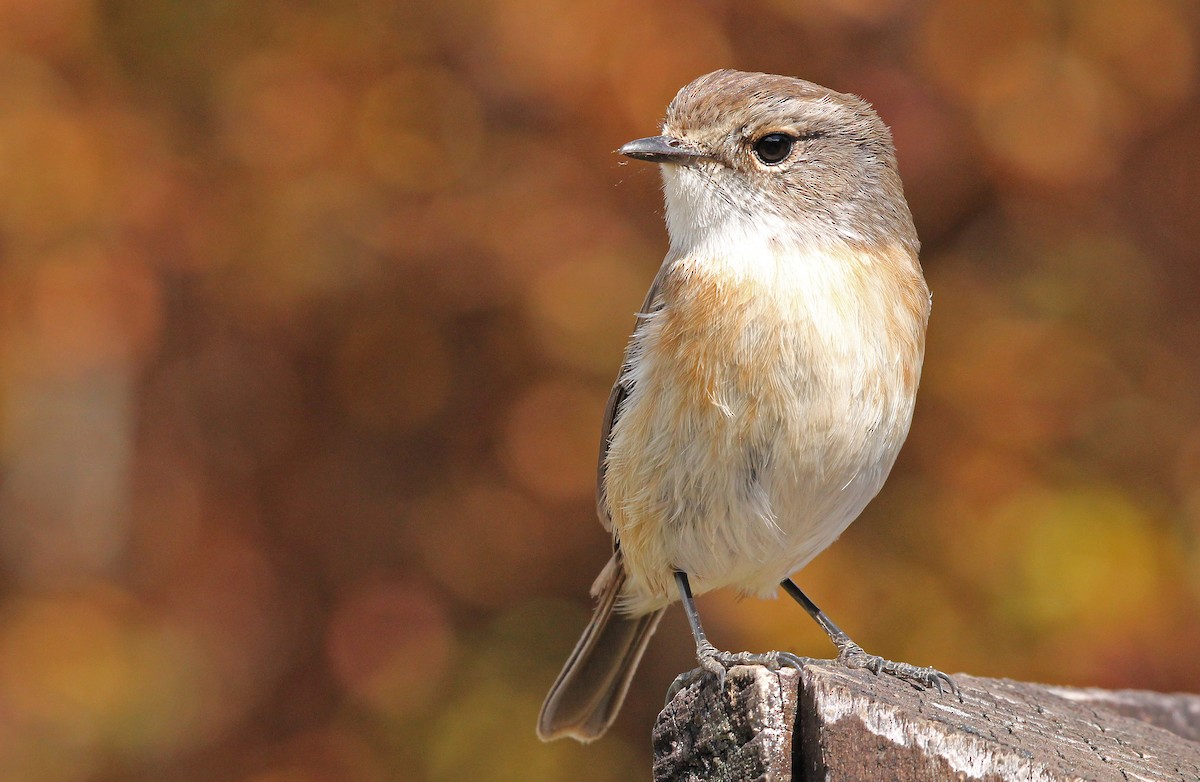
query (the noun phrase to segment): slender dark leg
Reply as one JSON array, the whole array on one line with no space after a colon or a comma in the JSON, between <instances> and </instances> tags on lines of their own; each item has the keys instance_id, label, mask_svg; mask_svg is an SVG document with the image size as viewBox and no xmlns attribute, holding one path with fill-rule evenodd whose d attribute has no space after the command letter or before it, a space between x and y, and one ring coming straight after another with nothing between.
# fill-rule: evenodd
<instances>
[{"instance_id":1,"label":"slender dark leg","mask_svg":"<svg viewBox=\"0 0 1200 782\"><path fill-rule=\"evenodd\" d=\"M681 601L698 649L705 646L711 647L703 630L694 599L686 573L677 570L674 575L681 595Z\"/></svg>"},{"instance_id":2,"label":"slender dark leg","mask_svg":"<svg viewBox=\"0 0 1200 782\"><path fill-rule=\"evenodd\" d=\"M847 634L842 630L789 578L784 580L781 585L787 593L801 605L804 609L824 630L839 650L843 648L854 644Z\"/></svg>"},{"instance_id":3,"label":"slender dark leg","mask_svg":"<svg viewBox=\"0 0 1200 782\"><path fill-rule=\"evenodd\" d=\"M876 674L887 673L922 688L936 688L940 693L948 690L961 698L958 687L951 677L933 668L919 667L906 663L897 663L878 656L868 654L842 630L789 578L782 581L781 585L825 631L839 651L838 660L850 668L865 668Z\"/></svg>"},{"instance_id":4,"label":"slender dark leg","mask_svg":"<svg viewBox=\"0 0 1200 782\"><path fill-rule=\"evenodd\" d=\"M702 669L715 675L722 684L724 680L727 669L736 665L763 665L774 670L784 667L801 667L802 663L800 658L788 652L773 651L759 654L744 652L733 653L717 650L706 638L695 604L687 574L681 571L675 571L675 577L680 593L683 606L696 643L698 660Z\"/></svg>"}]
</instances>

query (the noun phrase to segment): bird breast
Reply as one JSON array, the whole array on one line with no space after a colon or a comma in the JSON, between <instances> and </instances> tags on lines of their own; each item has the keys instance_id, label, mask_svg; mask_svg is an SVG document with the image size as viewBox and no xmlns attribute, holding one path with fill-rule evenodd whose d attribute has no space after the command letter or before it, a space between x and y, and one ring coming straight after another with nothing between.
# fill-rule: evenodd
<instances>
[{"instance_id":1,"label":"bird breast","mask_svg":"<svg viewBox=\"0 0 1200 782\"><path fill-rule=\"evenodd\" d=\"M732 585L751 593L767 593L836 538L882 486L909 428L920 370L930 299L915 258L905 249L844 246L815 250L767 238L708 254L669 258L661 279L659 307L643 319L632 340L626 381L632 388L614 423L606 467L606 498L630 576L626 609L640 613L672 601L671 575L676 568L688 572L697 591Z\"/></svg>"}]
</instances>

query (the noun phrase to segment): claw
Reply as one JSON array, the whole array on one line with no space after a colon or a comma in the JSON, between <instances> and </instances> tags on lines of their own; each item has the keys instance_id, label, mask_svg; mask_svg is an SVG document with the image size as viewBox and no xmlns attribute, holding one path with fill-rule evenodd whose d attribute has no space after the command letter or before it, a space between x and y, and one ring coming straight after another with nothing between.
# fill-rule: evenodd
<instances>
[{"instance_id":1,"label":"claw","mask_svg":"<svg viewBox=\"0 0 1200 782\"><path fill-rule=\"evenodd\" d=\"M962 694L957 684L954 679L946 674L934 669L929 669L931 673L931 679L932 683L938 690L940 694L945 694L947 690L962 702Z\"/></svg>"},{"instance_id":2,"label":"claw","mask_svg":"<svg viewBox=\"0 0 1200 782\"><path fill-rule=\"evenodd\" d=\"M703 678L704 673L704 669L693 670L682 673L675 677L668 689L665 700L664 706L668 705L680 691L691 685L699 679Z\"/></svg>"}]
</instances>

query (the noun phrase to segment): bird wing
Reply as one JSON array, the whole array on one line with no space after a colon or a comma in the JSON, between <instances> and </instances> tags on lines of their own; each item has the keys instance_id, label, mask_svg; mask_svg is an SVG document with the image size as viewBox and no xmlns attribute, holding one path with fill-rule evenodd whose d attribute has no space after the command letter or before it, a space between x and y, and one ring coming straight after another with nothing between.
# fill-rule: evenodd
<instances>
[{"instance_id":1,"label":"bird wing","mask_svg":"<svg viewBox=\"0 0 1200 782\"><path fill-rule=\"evenodd\" d=\"M611 442L612 430L619 415L624 401L632 391L633 383L628 371L637 331L645 319L662 307L663 303L660 297L660 287L669 265L669 259L664 261L650 287L643 304L637 315L634 335L626 349L621 369L613 386L606 404L601 430L600 447L597 469L596 501L598 517L606 530L612 531L611 515L607 503L606 480L606 459ZM614 548L618 544L614 536Z\"/></svg>"}]
</instances>

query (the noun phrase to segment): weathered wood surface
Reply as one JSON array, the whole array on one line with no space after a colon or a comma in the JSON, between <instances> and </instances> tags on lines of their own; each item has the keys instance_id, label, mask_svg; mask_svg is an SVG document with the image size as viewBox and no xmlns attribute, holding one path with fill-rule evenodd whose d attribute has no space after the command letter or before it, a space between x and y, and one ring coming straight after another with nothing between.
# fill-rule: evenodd
<instances>
[{"instance_id":1,"label":"weathered wood surface","mask_svg":"<svg viewBox=\"0 0 1200 782\"><path fill-rule=\"evenodd\" d=\"M963 698L917 689L891 678L814 660L802 669L777 672L754 666L733 668L722 692L712 677L698 677L679 690L660 714L653 733L655 779L696 781L875 780L1032 780L1038 782L1065 780L1127 781L1200 780L1200 696L1062 688L956 674Z\"/></svg>"}]
</instances>

